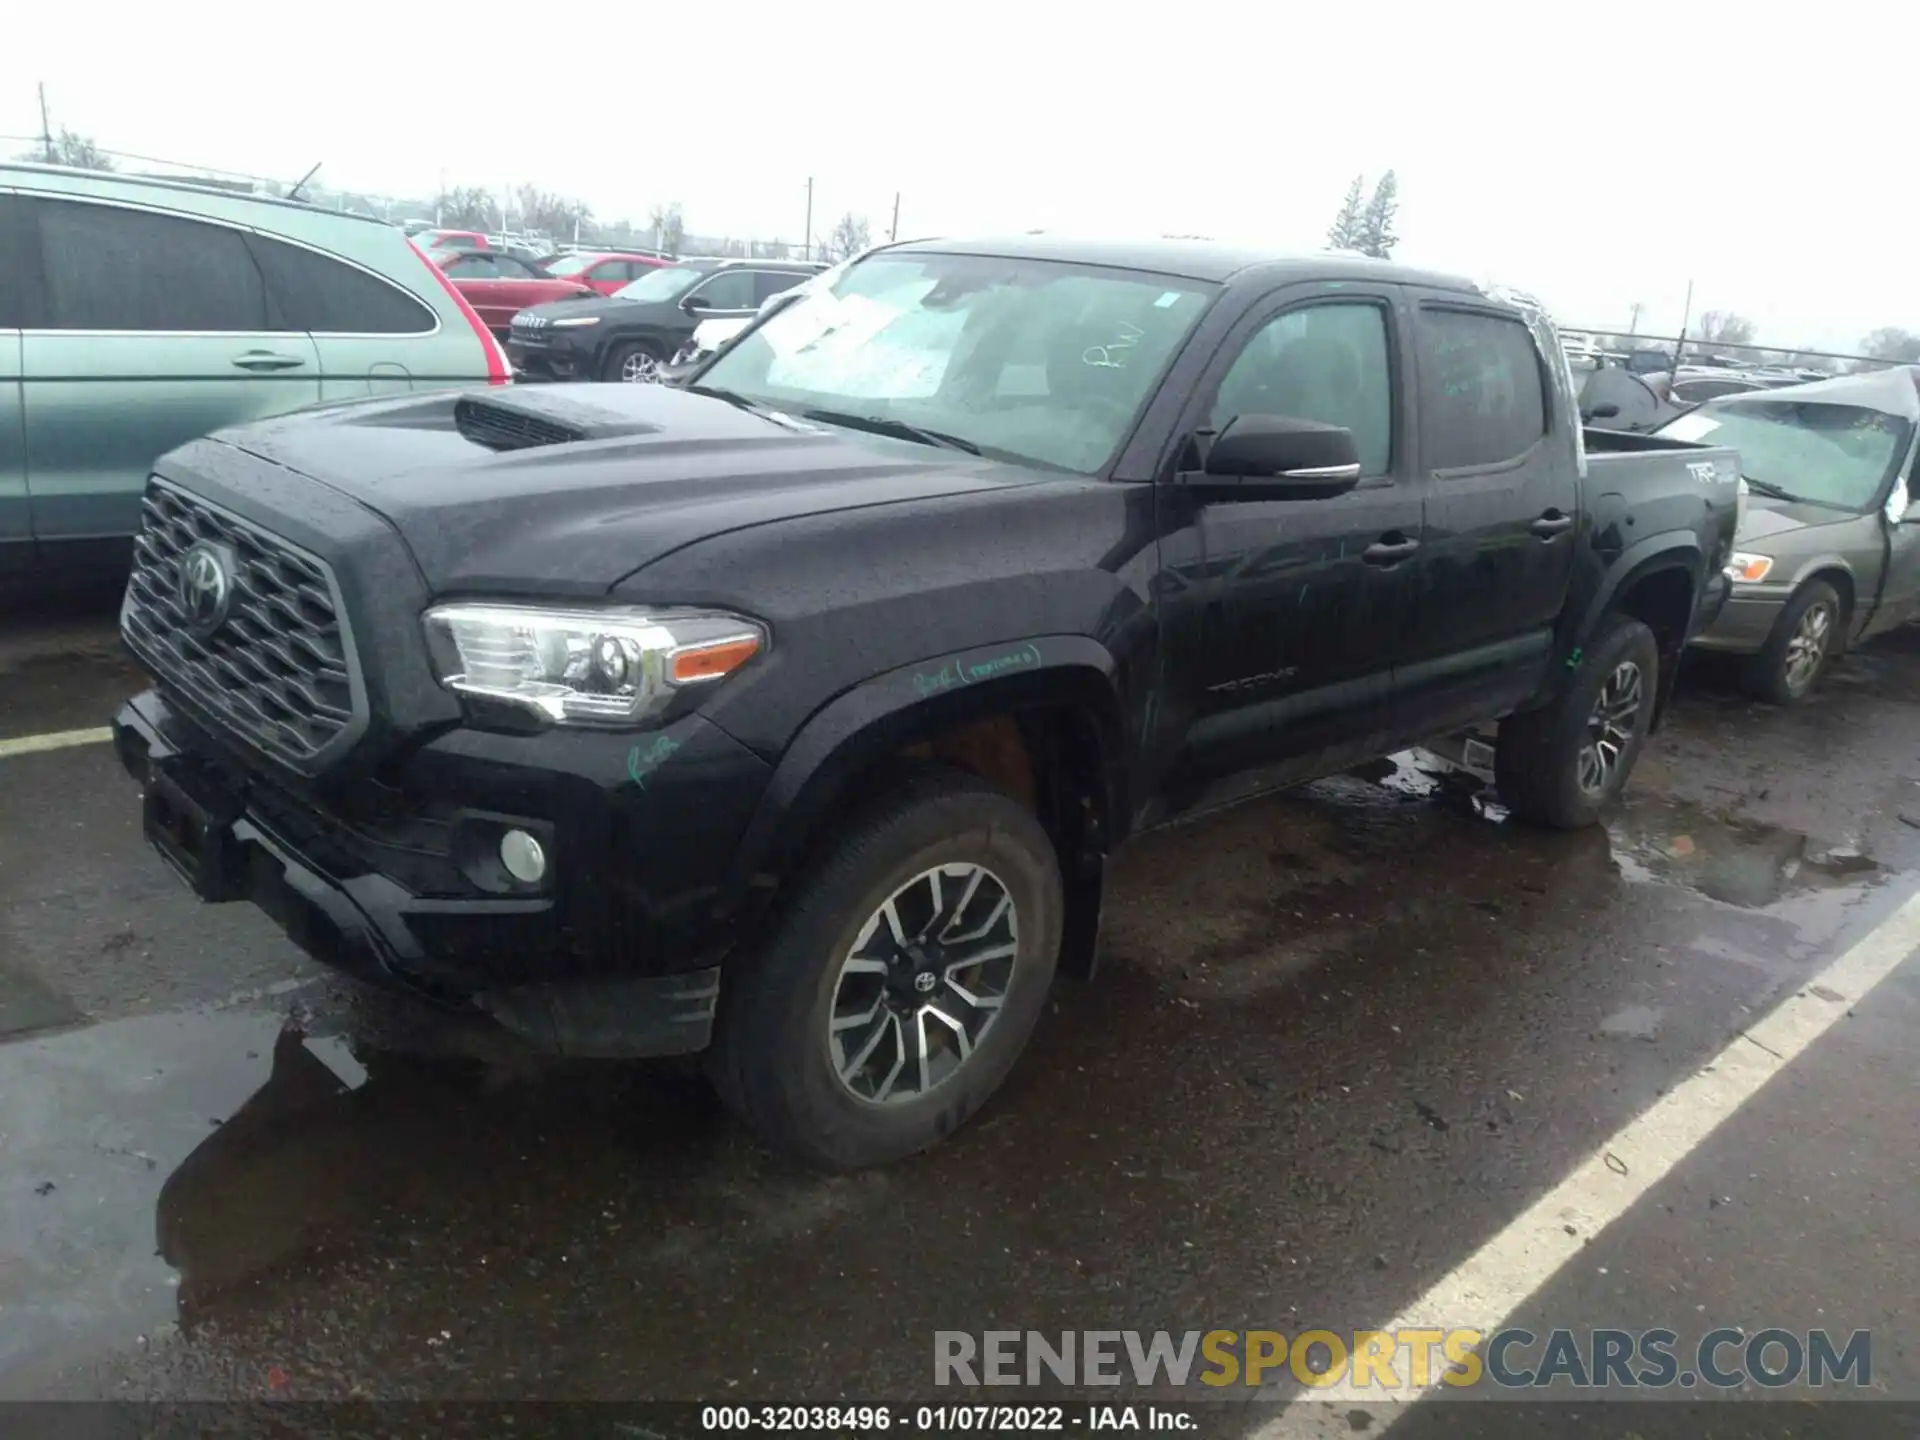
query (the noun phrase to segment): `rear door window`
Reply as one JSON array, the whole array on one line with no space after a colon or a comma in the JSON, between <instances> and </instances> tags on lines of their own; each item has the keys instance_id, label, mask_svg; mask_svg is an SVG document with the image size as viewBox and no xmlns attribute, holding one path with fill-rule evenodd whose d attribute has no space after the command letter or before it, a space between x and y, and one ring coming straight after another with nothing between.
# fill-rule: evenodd
<instances>
[{"instance_id":1,"label":"rear door window","mask_svg":"<svg viewBox=\"0 0 1920 1440\"><path fill-rule=\"evenodd\" d=\"M269 329L265 284L240 230L195 220L109 205L45 198L31 202L37 214L47 292L47 329L259 333Z\"/></svg>"},{"instance_id":2,"label":"rear door window","mask_svg":"<svg viewBox=\"0 0 1920 1440\"><path fill-rule=\"evenodd\" d=\"M775 294L783 293L802 284L807 277L803 274L783 272L759 272L757 276L755 295L755 304L761 303Z\"/></svg>"},{"instance_id":3,"label":"rear door window","mask_svg":"<svg viewBox=\"0 0 1920 1440\"><path fill-rule=\"evenodd\" d=\"M432 311L401 288L354 266L303 247L254 234L246 241L269 287L277 313L277 327L287 330L337 334L420 334L432 332L438 323Z\"/></svg>"},{"instance_id":4,"label":"rear door window","mask_svg":"<svg viewBox=\"0 0 1920 1440\"><path fill-rule=\"evenodd\" d=\"M756 273L744 270L727 270L715 274L692 292L689 297L697 296L707 302L708 308L719 311L738 310L750 310L757 304L755 287Z\"/></svg>"},{"instance_id":5,"label":"rear door window","mask_svg":"<svg viewBox=\"0 0 1920 1440\"><path fill-rule=\"evenodd\" d=\"M1421 311L1418 352L1426 463L1431 470L1482 468L1516 460L1537 444L1548 431L1544 371L1531 331L1516 317L1427 307Z\"/></svg>"}]
</instances>

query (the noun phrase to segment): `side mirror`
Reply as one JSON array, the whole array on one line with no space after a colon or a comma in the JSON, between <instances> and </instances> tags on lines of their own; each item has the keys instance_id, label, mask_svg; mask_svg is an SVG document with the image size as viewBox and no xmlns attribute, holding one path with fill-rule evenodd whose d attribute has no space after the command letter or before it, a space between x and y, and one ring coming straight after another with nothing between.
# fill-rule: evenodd
<instances>
[{"instance_id":1,"label":"side mirror","mask_svg":"<svg viewBox=\"0 0 1920 1440\"><path fill-rule=\"evenodd\" d=\"M1354 489L1362 470L1351 432L1344 428L1286 416L1244 413L1231 419L1218 433L1206 455L1203 477L1186 482L1199 488L1222 492L1221 498L1298 499L1330 498Z\"/></svg>"},{"instance_id":2,"label":"side mirror","mask_svg":"<svg viewBox=\"0 0 1920 1440\"><path fill-rule=\"evenodd\" d=\"M710 302L706 297L697 294L688 297L681 302L681 308L688 313L704 310L711 308Z\"/></svg>"}]
</instances>

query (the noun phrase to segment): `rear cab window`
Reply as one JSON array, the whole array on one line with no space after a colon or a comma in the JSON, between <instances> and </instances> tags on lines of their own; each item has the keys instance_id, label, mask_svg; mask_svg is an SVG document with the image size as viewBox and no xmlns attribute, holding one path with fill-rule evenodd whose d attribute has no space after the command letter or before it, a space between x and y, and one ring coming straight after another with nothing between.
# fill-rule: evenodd
<instances>
[{"instance_id":1,"label":"rear cab window","mask_svg":"<svg viewBox=\"0 0 1920 1440\"><path fill-rule=\"evenodd\" d=\"M1516 461L1528 454L1548 433L1547 383L1539 350L1527 325L1518 316L1430 305L1421 307L1416 342L1426 469L1439 472L1488 468Z\"/></svg>"}]
</instances>

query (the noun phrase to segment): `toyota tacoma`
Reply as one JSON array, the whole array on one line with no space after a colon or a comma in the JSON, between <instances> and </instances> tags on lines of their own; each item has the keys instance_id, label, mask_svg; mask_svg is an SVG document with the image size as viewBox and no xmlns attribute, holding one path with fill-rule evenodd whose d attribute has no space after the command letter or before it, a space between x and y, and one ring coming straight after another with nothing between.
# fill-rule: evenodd
<instances>
[{"instance_id":1,"label":"toyota tacoma","mask_svg":"<svg viewBox=\"0 0 1920 1440\"><path fill-rule=\"evenodd\" d=\"M154 683L116 715L117 751L141 785L148 839L202 898L259 903L315 954L369 978L477 1011L558 1053L623 1058L704 1051L718 1090L765 1140L827 1168L885 1163L940 1141L990 1097L1029 1039L1057 972L1090 976L1110 858L1129 837L1172 818L1347 768L1415 741L1498 723L1492 771L1512 813L1554 827L1587 825L1619 791L1670 695L1683 648L1723 602L1740 485L1734 452L1645 435L1582 435L1560 342L1537 304L1505 289L1354 257L1287 259L1194 241L1088 244L1035 236L884 247L767 315L679 387L568 385L359 401L242 426L179 447L155 466L121 626Z\"/></svg>"}]
</instances>

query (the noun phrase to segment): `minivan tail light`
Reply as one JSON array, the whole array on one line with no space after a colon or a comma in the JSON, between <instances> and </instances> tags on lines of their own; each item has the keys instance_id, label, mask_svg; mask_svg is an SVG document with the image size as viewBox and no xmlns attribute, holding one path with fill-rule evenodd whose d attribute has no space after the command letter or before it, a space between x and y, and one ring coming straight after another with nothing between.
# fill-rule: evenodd
<instances>
[{"instance_id":1,"label":"minivan tail light","mask_svg":"<svg viewBox=\"0 0 1920 1440\"><path fill-rule=\"evenodd\" d=\"M416 244L409 240L416 254L472 328L482 344L487 360L487 384L503 385L511 382L511 366L500 343L438 265Z\"/></svg>"}]
</instances>

